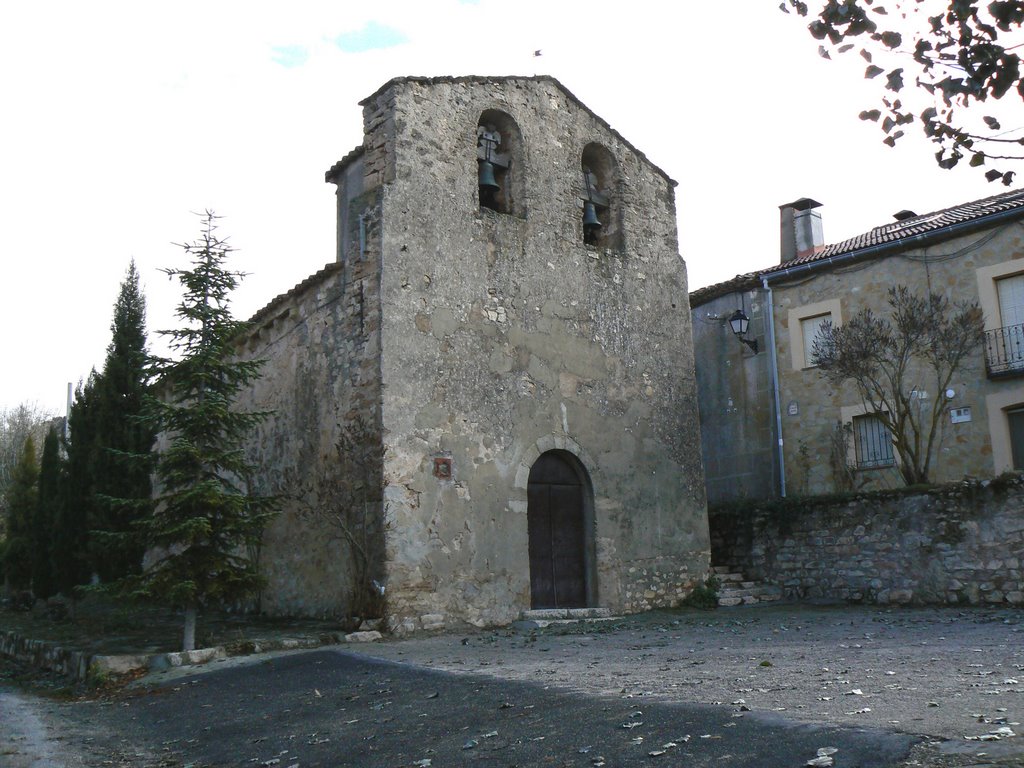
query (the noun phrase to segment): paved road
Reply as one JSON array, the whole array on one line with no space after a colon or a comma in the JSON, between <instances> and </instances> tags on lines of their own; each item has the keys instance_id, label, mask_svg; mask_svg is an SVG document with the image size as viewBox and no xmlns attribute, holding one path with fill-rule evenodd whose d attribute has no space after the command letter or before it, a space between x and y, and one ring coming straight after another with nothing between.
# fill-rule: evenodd
<instances>
[{"instance_id":1,"label":"paved road","mask_svg":"<svg viewBox=\"0 0 1024 768\"><path fill-rule=\"evenodd\" d=\"M1024 669L1020 613L996 611L899 611L776 608L707 614L652 614L611 625L529 634L501 631L396 641L352 650L328 649L217 664L183 674L158 676L110 701L64 704L29 702L28 731L7 717L0 697L0 766L278 766L284 768L319 766L598 766L803 766L823 748L835 748L835 767L1024 765L1024 736L983 742L976 739L1001 728L1019 731L1024 689L1011 675ZM32 748L50 750L47 760L31 762Z\"/></svg>"},{"instance_id":2,"label":"paved road","mask_svg":"<svg viewBox=\"0 0 1024 768\"><path fill-rule=\"evenodd\" d=\"M427 670L330 649L296 654L180 679L114 702L77 705L61 713L83 732L91 724L103 724L94 731L86 765L119 764L221 766L354 766L376 768L423 765L566 766L730 765L792 768L816 757L820 748L833 748L836 766L892 766L910 751L914 738L885 731L794 723L776 716L734 712L731 707L656 703L572 694L533 684Z\"/></svg>"}]
</instances>

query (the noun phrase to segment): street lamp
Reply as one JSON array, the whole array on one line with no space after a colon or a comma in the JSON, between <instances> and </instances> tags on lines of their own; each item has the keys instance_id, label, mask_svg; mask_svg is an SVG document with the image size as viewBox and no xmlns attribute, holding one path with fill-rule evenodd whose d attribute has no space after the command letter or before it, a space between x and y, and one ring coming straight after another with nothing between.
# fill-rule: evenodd
<instances>
[{"instance_id":1,"label":"street lamp","mask_svg":"<svg viewBox=\"0 0 1024 768\"><path fill-rule=\"evenodd\" d=\"M728 319L732 331L737 338L744 344L751 348L755 355L758 351L758 344L756 339L752 340L744 338L749 326L749 319L741 309L737 309Z\"/></svg>"}]
</instances>

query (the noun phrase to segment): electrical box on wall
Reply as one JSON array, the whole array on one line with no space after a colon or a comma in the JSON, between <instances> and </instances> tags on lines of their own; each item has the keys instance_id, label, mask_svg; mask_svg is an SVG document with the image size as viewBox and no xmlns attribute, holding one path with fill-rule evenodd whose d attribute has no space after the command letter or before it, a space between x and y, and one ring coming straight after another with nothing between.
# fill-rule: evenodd
<instances>
[{"instance_id":1,"label":"electrical box on wall","mask_svg":"<svg viewBox=\"0 0 1024 768\"><path fill-rule=\"evenodd\" d=\"M962 407L960 408L956 408L950 409L950 416L952 424L970 422L972 419L970 407Z\"/></svg>"}]
</instances>

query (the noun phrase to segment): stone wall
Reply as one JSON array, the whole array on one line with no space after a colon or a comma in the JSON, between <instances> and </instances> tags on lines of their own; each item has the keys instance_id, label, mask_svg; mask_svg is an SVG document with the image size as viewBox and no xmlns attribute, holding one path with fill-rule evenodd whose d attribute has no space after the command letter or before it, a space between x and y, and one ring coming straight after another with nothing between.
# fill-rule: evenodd
<instances>
[{"instance_id":1,"label":"stone wall","mask_svg":"<svg viewBox=\"0 0 1024 768\"><path fill-rule=\"evenodd\" d=\"M389 606L396 629L509 622L530 606L526 491L530 466L545 449L569 452L588 474L592 493L594 567L590 575L595 603L619 612L676 603L708 569L708 546L685 267L678 254L672 181L550 78L396 80L365 103L367 125L395 126L393 178L383 193L382 352L385 505ZM512 161L524 196L507 215L478 206L476 131L480 116L489 109L511 116L522 138L522 152ZM581 156L588 143L600 144L614 158L621 247L602 249L582 242ZM434 459L451 460L451 477L434 476ZM394 120L389 124L380 110L394 103ZM385 180L393 165L382 163Z\"/></svg>"},{"instance_id":2,"label":"stone wall","mask_svg":"<svg viewBox=\"0 0 1024 768\"><path fill-rule=\"evenodd\" d=\"M374 247L373 194L364 199L371 236L361 255L357 245L350 258L329 266L272 303L254 318L254 328L244 347L243 357L265 360L261 377L239 401L240 408L270 412L246 446L248 458L258 469L253 481L255 491L281 496L283 509L267 528L259 555L260 571L267 583L261 595L261 609L270 614L316 616L370 615L381 611L371 600L372 579L383 579L380 491L380 413L378 263L379 247Z\"/></svg>"},{"instance_id":3,"label":"stone wall","mask_svg":"<svg viewBox=\"0 0 1024 768\"><path fill-rule=\"evenodd\" d=\"M63 647L49 642L27 638L17 633L9 631L0 631L0 656L12 659L74 679L84 680L91 664L92 654Z\"/></svg>"},{"instance_id":4,"label":"stone wall","mask_svg":"<svg viewBox=\"0 0 1024 768\"><path fill-rule=\"evenodd\" d=\"M976 604L1024 604L1024 475L1009 475L990 481L960 482L925 492L878 493L842 499L787 499L768 504L711 511L713 563L734 566L751 578L779 585L790 598L879 603Z\"/></svg>"},{"instance_id":5,"label":"stone wall","mask_svg":"<svg viewBox=\"0 0 1024 768\"><path fill-rule=\"evenodd\" d=\"M765 499L778 495L778 459L770 365L769 339L765 322L767 311L763 290L747 288L703 300L700 291L691 296L691 302L701 301L692 310L696 377L699 396L701 438L709 506L739 499ZM741 307L751 320L746 338L757 341L757 352L740 342L732 332L727 319Z\"/></svg>"}]
</instances>

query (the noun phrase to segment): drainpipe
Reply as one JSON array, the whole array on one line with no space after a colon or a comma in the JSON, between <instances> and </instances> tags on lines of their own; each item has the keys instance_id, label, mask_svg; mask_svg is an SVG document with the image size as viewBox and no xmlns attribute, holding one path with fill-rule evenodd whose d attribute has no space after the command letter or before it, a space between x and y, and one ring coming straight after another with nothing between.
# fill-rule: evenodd
<instances>
[{"instance_id":1,"label":"drainpipe","mask_svg":"<svg viewBox=\"0 0 1024 768\"><path fill-rule=\"evenodd\" d=\"M767 309L767 325L769 357L773 392L777 440L777 456L780 496L784 498L786 494L786 478L784 460L781 409L777 354L774 323L773 293L766 277L761 276L762 286L766 293Z\"/></svg>"}]
</instances>

